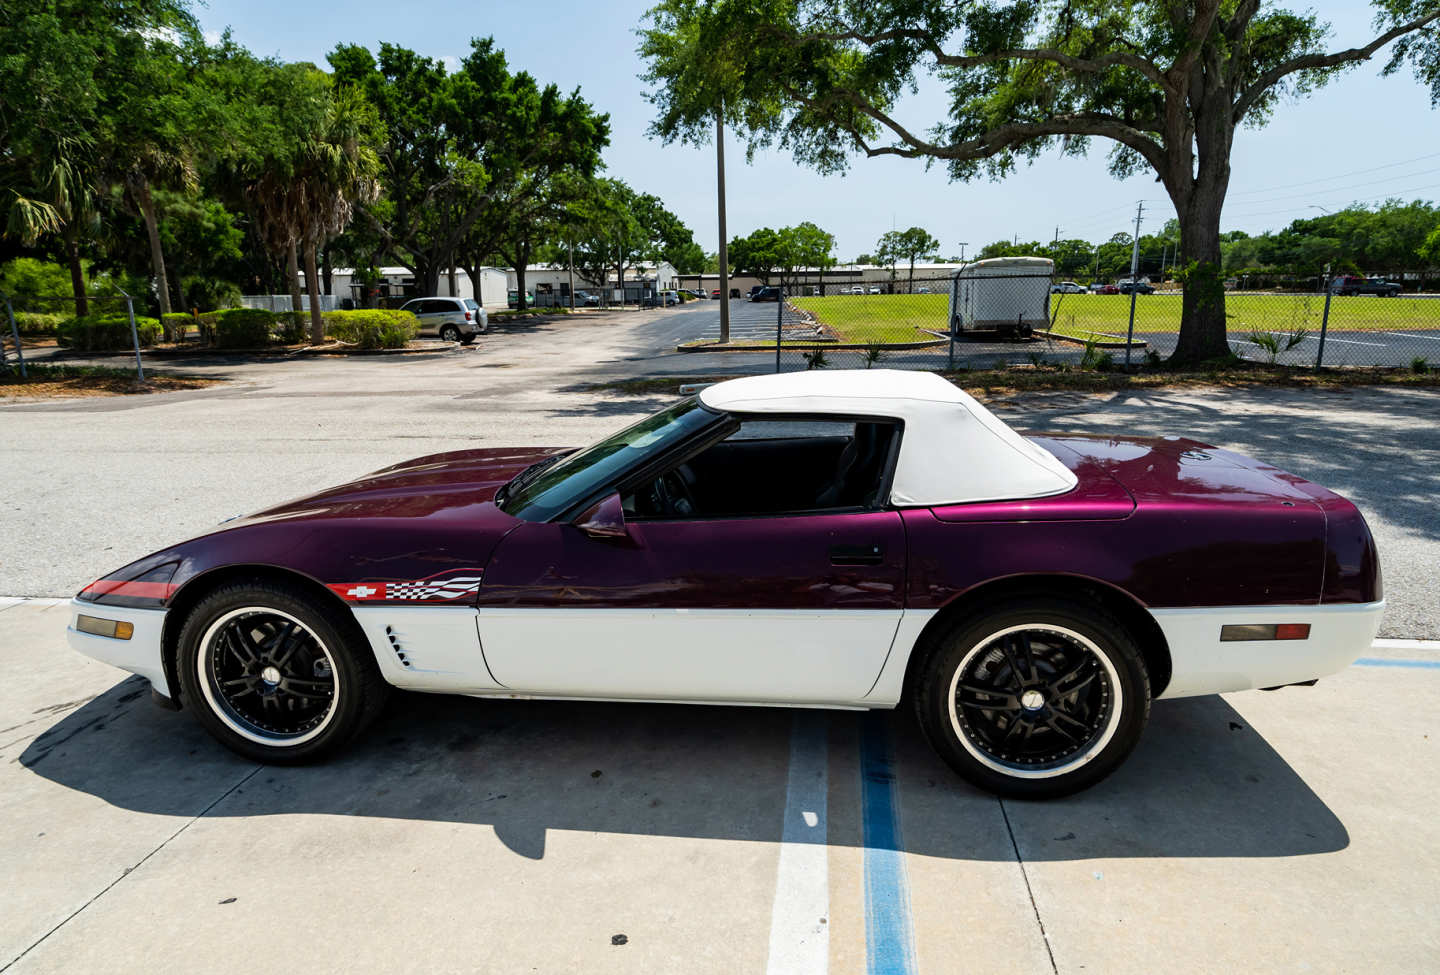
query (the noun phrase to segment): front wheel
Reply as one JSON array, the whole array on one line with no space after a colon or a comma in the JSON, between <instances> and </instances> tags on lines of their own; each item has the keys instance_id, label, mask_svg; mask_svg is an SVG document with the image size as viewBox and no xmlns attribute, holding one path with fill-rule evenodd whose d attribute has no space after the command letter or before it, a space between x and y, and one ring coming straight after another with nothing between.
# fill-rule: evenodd
<instances>
[{"instance_id":1,"label":"front wheel","mask_svg":"<svg viewBox=\"0 0 1440 975\"><path fill-rule=\"evenodd\" d=\"M188 616L179 634L177 662L182 692L194 716L220 743L249 758L267 763L292 764L320 759L349 743L377 715L389 692L362 633L339 607L328 605L293 587L258 580L221 587L202 600Z\"/></svg>"},{"instance_id":2,"label":"front wheel","mask_svg":"<svg viewBox=\"0 0 1440 975\"><path fill-rule=\"evenodd\" d=\"M1038 598L1012 600L977 618L962 623L943 636L926 662L913 699L919 721L935 749L960 775L981 788L1005 797L1036 799L1061 797L1092 786L1116 769L1136 746L1148 717L1150 701L1148 674L1140 651L1123 625L1107 614L1076 602Z\"/></svg>"}]
</instances>

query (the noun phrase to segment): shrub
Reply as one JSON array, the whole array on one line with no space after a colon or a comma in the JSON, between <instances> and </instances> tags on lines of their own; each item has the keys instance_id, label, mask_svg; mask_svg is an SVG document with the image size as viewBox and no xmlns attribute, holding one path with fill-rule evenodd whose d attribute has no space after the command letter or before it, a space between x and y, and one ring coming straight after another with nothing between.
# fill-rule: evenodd
<instances>
[{"instance_id":1,"label":"shrub","mask_svg":"<svg viewBox=\"0 0 1440 975\"><path fill-rule=\"evenodd\" d=\"M184 278L184 288L186 296L191 304L203 311L240 307L241 299L241 290L231 282L196 276Z\"/></svg>"},{"instance_id":2,"label":"shrub","mask_svg":"<svg viewBox=\"0 0 1440 975\"><path fill-rule=\"evenodd\" d=\"M214 344L220 348L240 349L261 347L269 343L275 323L275 315L267 310L259 309L238 308L224 310L217 313L212 331Z\"/></svg>"},{"instance_id":3,"label":"shrub","mask_svg":"<svg viewBox=\"0 0 1440 975\"><path fill-rule=\"evenodd\" d=\"M16 326L22 334L53 334L59 324L65 320L66 315L58 313L32 312L25 312L15 311L14 316Z\"/></svg>"},{"instance_id":4,"label":"shrub","mask_svg":"<svg viewBox=\"0 0 1440 975\"><path fill-rule=\"evenodd\" d=\"M1418 374L1425 374L1429 369L1427 358L1418 356L1411 359L1411 372Z\"/></svg>"},{"instance_id":5,"label":"shrub","mask_svg":"<svg viewBox=\"0 0 1440 975\"><path fill-rule=\"evenodd\" d=\"M296 344L306 341L310 324L310 312L297 312L291 311L276 314L279 339L286 344Z\"/></svg>"},{"instance_id":6,"label":"shrub","mask_svg":"<svg viewBox=\"0 0 1440 975\"><path fill-rule=\"evenodd\" d=\"M182 312L172 312L161 316L161 321L164 331L177 341L183 341L188 329L196 324L195 318L190 314Z\"/></svg>"},{"instance_id":7,"label":"shrub","mask_svg":"<svg viewBox=\"0 0 1440 975\"><path fill-rule=\"evenodd\" d=\"M124 314L107 313L94 315L72 317L61 322L56 328L58 345L82 351L99 351L132 348L132 341L129 317ZM159 338L160 324L156 319L137 316L135 320L136 335L142 347L149 347Z\"/></svg>"},{"instance_id":8,"label":"shrub","mask_svg":"<svg viewBox=\"0 0 1440 975\"><path fill-rule=\"evenodd\" d=\"M324 314L326 332L333 338L343 342L354 344L363 349L393 349L405 347L418 331L418 319L411 312L383 309L360 310L328 312Z\"/></svg>"}]
</instances>

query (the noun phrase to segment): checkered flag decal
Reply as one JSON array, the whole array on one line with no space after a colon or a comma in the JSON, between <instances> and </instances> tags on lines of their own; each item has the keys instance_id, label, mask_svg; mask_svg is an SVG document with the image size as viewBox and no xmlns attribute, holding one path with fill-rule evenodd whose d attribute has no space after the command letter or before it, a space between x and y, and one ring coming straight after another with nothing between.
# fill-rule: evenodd
<instances>
[{"instance_id":1,"label":"checkered flag decal","mask_svg":"<svg viewBox=\"0 0 1440 975\"><path fill-rule=\"evenodd\" d=\"M459 576L444 580L434 580L400 583L392 583L387 586L387 598L393 600L420 600L439 599L452 600L475 594L479 589L482 576Z\"/></svg>"}]
</instances>

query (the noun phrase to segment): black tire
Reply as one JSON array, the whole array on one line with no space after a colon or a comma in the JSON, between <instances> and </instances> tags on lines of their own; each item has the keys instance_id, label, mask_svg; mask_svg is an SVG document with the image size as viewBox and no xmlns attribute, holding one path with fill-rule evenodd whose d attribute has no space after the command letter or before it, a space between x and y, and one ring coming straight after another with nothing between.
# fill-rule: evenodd
<instances>
[{"instance_id":1,"label":"black tire","mask_svg":"<svg viewBox=\"0 0 1440 975\"><path fill-rule=\"evenodd\" d=\"M461 338L460 332L457 326L452 323L442 326L439 333L439 337L446 341L455 342L459 342Z\"/></svg>"},{"instance_id":2,"label":"black tire","mask_svg":"<svg viewBox=\"0 0 1440 975\"><path fill-rule=\"evenodd\" d=\"M205 597L189 614L179 634L177 667L184 700L201 725L225 746L250 759L273 764L300 764L328 757L355 739L382 709L389 692L362 631L345 611L292 586L258 579L224 585Z\"/></svg>"},{"instance_id":3,"label":"black tire","mask_svg":"<svg viewBox=\"0 0 1440 975\"><path fill-rule=\"evenodd\" d=\"M479 333L470 333L461 338L461 344L468 346L473 345L477 338Z\"/></svg>"},{"instance_id":4,"label":"black tire","mask_svg":"<svg viewBox=\"0 0 1440 975\"><path fill-rule=\"evenodd\" d=\"M1148 674L1138 646L1121 622L1097 608L1062 598L1035 597L1006 600L982 615L959 621L934 642L911 695L921 729L942 758L961 776L978 787L1006 798L1056 799L1090 787L1114 771L1136 746L1149 716L1150 696Z\"/></svg>"}]
</instances>

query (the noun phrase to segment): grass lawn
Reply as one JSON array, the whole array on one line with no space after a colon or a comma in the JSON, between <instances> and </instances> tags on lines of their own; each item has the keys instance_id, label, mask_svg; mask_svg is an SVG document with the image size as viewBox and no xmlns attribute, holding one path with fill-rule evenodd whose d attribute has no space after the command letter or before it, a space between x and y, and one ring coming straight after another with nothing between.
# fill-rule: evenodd
<instances>
[{"instance_id":1,"label":"grass lawn","mask_svg":"<svg viewBox=\"0 0 1440 975\"><path fill-rule=\"evenodd\" d=\"M829 328L842 344L905 343L933 340L934 336L922 330L926 328L943 331L946 327L948 294L916 294L912 295L847 295L793 298L788 303L813 314L816 319Z\"/></svg>"},{"instance_id":2,"label":"grass lawn","mask_svg":"<svg viewBox=\"0 0 1440 975\"><path fill-rule=\"evenodd\" d=\"M8 371L0 371L0 399L14 397L39 398L125 395L202 388L223 381L213 378L147 372L147 382L138 382L133 369L94 366L27 364L27 376L23 381L13 360Z\"/></svg>"},{"instance_id":3,"label":"grass lawn","mask_svg":"<svg viewBox=\"0 0 1440 975\"><path fill-rule=\"evenodd\" d=\"M846 343L921 341L929 336L919 329L945 330L949 296L943 294L912 295L849 295L793 298L793 305L808 311ZM1367 331L1440 330L1440 299L1416 298L1337 297L1332 300L1329 329ZM1253 330L1274 332L1319 331L1324 307L1323 295L1234 294L1227 296L1226 309L1230 332L1248 334ZM1123 336L1127 329L1130 300L1126 295L1069 295L1051 295L1050 313L1055 317L1055 331L1084 338L1091 332ZM1178 332L1181 314L1181 295L1174 294L1136 296L1136 332Z\"/></svg>"}]
</instances>

